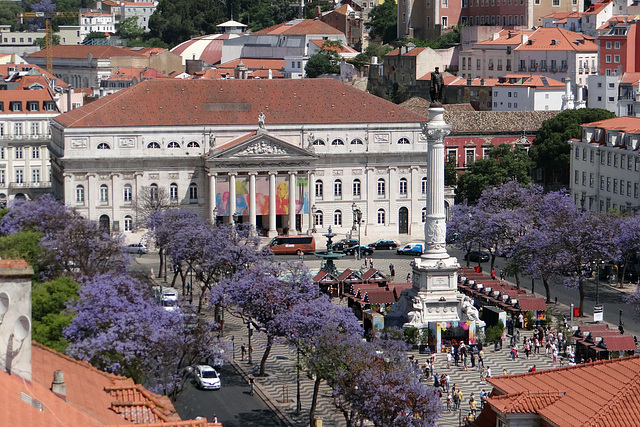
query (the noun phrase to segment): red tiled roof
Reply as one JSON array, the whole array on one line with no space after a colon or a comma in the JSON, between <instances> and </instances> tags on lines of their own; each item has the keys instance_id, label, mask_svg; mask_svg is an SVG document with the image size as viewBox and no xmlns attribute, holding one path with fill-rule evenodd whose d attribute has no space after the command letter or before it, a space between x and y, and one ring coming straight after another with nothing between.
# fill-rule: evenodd
<instances>
[{"instance_id":1,"label":"red tiled roof","mask_svg":"<svg viewBox=\"0 0 640 427\"><path fill-rule=\"evenodd\" d=\"M252 79L270 79L268 78L277 79L284 78L284 76L280 71L276 70L268 70L264 69L266 70L256 70L250 71L248 77ZM271 71L271 76L269 76L269 71Z\"/></svg>"},{"instance_id":2,"label":"red tiled roof","mask_svg":"<svg viewBox=\"0 0 640 427\"><path fill-rule=\"evenodd\" d=\"M427 48L424 47L416 47L405 53L400 56L406 57L407 56L417 56ZM385 55L385 57L387 56L391 57L392 56L399 56L400 54L400 48L397 48Z\"/></svg>"},{"instance_id":3,"label":"red tiled roof","mask_svg":"<svg viewBox=\"0 0 640 427\"><path fill-rule=\"evenodd\" d=\"M238 125L255 124L260 113L264 112L268 124L329 123L421 123L425 118L387 101L331 79L217 80L205 80L157 79L140 83L58 116L54 120L67 127L105 127L207 125L221 124Z\"/></svg>"},{"instance_id":4,"label":"red tiled roof","mask_svg":"<svg viewBox=\"0 0 640 427\"><path fill-rule=\"evenodd\" d=\"M384 290L382 287L381 290L370 290L366 292L368 301L373 304L388 304L395 303L396 299L393 292Z\"/></svg>"},{"instance_id":5,"label":"red tiled roof","mask_svg":"<svg viewBox=\"0 0 640 427\"><path fill-rule=\"evenodd\" d=\"M12 64L0 64L0 73L5 79L14 72L18 72L25 71L25 68L33 68L37 70L40 74L48 77L49 79L56 80L56 85L60 87L68 87L68 84L42 68L34 64ZM14 71L9 71L9 68L14 68ZM20 79L23 79L30 76L24 76Z\"/></svg>"},{"instance_id":6,"label":"red tiled roof","mask_svg":"<svg viewBox=\"0 0 640 427\"><path fill-rule=\"evenodd\" d=\"M343 44L342 43L340 48L336 47L322 47L326 40L313 40L310 42L321 48L324 50L334 50L339 53L358 53L356 50L347 45Z\"/></svg>"},{"instance_id":7,"label":"red tiled roof","mask_svg":"<svg viewBox=\"0 0 640 427\"><path fill-rule=\"evenodd\" d=\"M0 91L0 101L4 102L4 110L2 114L42 114L44 111L42 101L54 101L52 96L49 90L44 89L42 90L14 90ZM28 111L26 103L29 101L37 101L39 106L39 111ZM22 107L21 111L13 111L8 104L12 101L18 101L22 102Z\"/></svg>"},{"instance_id":8,"label":"red tiled roof","mask_svg":"<svg viewBox=\"0 0 640 427\"><path fill-rule=\"evenodd\" d=\"M640 80L640 72L628 72L624 73L620 81L622 83L632 83L633 85L637 85L639 80Z\"/></svg>"},{"instance_id":9,"label":"red tiled roof","mask_svg":"<svg viewBox=\"0 0 640 427\"><path fill-rule=\"evenodd\" d=\"M600 12L600 10L612 2L612 0L600 0L596 2L591 4L588 9L583 13L587 14L596 14Z\"/></svg>"},{"instance_id":10,"label":"red tiled roof","mask_svg":"<svg viewBox=\"0 0 640 427\"><path fill-rule=\"evenodd\" d=\"M263 35L267 34L272 35L278 35L282 34L293 35L339 35L344 33L319 20L311 19L305 19L303 20L294 20L279 24L253 33L254 34Z\"/></svg>"},{"instance_id":11,"label":"red tiled roof","mask_svg":"<svg viewBox=\"0 0 640 427\"><path fill-rule=\"evenodd\" d=\"M248 70L270 69L275 70L279 70L284 69L285 64L284 59L275 59L253 58L241 58L217 65L217 69L233 69L241 62L246 66Z\"/></svg>"},{"instance_id":12,"label":"red tiled roof","mask_svg":"<svg viewBox=\"0 0 640 427\"><path fill-rule=\"evenodd\" d=\"M537 29L534 33L530 35L528 41L514 49L521 51L576 51L597 52L598 48L594 38L584 35L585 34L569 31L561 28L551 27L542 27Z\"/></svg>"},{"instance_id":13,"label":"red tiled roof","mask_svg":"<svg viewBox=\"0 0 640 427\"><path fill-rule=\"evenodd\" d=\"M542 75L522 74L508 74L504 78L508 81L502 82L497 81L496 86L519 86L541 88L548 88L563 89L566 85L562 82ZM510 83L509 79L516 79L515 83Z\"/></svg>"},{"instance_id":14,"label":"red tiled roof","mask_svg":"<svg viewBox=\"0 0 640 427\"><path fill-rule=\"evenodd\" d=\"M139 67L119 67L107 80L132 80L134 77L140 79L166 78L166 76L153 68Z\"/></svg>"},{"instance_id":15,"label":"red tiled roof","mask_svg":"<svg viewBox=\"0 0 640 427\"><path fill-rule=\"evenodd\" d=\"M614 117L616 118L607 119L582 125L585 126L600 128L607 130L617 130L632 133L636 132L640 132L640 118L634 117Z\"/></svg>"},{"instance_id":16,"label":"red tiled roof","mask_svg":"<svg viewBox=\"0 0 640 427\"><path fill-rule=\"evenodd\" d=\"M68 58L85 59L90 53L93 58L104 59L113 57L134 56L146 56L131 50L108 45L57 45L52 47L52 54L53 58ZM28 58L42 58L46 57L46 50L41 50L26 56Z\"/></svg>"},{"instance_id":17,"label":"red tiled roof","mask_svg":"<svg viewBox=\"0 0 640 427\"><path fill-rule=\"evenodd\" d=\"M632 335L611 335L603 337L604 347L609 351L635 351L637 347Z\"/></svg>"},{"instance_id":18,"label":"red tiled roof","mask_svg":"<svg viewBox=\"0 0 640 427\"><path fill-rule=\"evenodd\" d=\"M516 298L520 307L524 311L546 311L546 304L544 298L521 298L520 295L517 295Z\"/></svg>"},{"instance_id":19,"label":"red tiled roof","mask_svg":"<svg viewBox=\"0 0 640 427\"><path fill-rule=\"evenodd\" d=\"M554 403L564 395L558 392L539 392L537 393L525 391L520 393L497 396L493 398L489 398L487 402L496 409L503 413L534 413Z\"/></svg>"},{"instance_id":20,"label":"red tiled roof","mask_svg":"<svg viewBox=\"0 0 640 427\"><path fill-rule=\"evenodd\" d=\"M494 377L486 380L494 387L493 395L519 395L521 392L559 394L560 398L544 407L538 408L531 406L528 410L537 412L545 421L546 425L561 427L604 426L636 426L640 417L640 406L636 403L640 392L640 356L631 356L619 359L605 360L579 365L514 375ZM489 398L488 402L492 405L496 398Z\"/></svg>"},{"instance_id":21,"label":"red tiled roof","mask_svg":"<svg viewBox=\"0 0 640 427\"><path fill-rule=\"evenodd\" d=\"M498 37L495 39L491 38L487 40L481 41L473 44L474 48L477 44L480 48L481 47L489 45L516 45L516 46L520 44L522 39L522 35L532 36L530 35L534 33L534 30L502 30L498 33Z\"/></svg>"}]
</instances>

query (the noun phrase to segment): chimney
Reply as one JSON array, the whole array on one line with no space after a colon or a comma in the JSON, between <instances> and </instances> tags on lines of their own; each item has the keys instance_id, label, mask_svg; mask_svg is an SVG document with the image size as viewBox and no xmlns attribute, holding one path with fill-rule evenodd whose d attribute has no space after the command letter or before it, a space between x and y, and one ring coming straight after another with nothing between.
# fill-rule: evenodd
<instances>
[{"instance_id":1,"label":"chimney","mask_svg":"<svg viewBox=\"0 0 640 427\"><path fill-rule=\"evenodd\" d=\"M486 82L484 78L481 78L480 83L481 86L485 86Z\"/></svg>"},{"instance_id":2,"label":"chimney","mask_svg":"<svg viewBox=\"0 0 640 427\"><path fill-rule=\"evenodd\" d=\"M54 376L53 381L51 387L52 392L62 399L66 401L66 384L64 380L64 376L63 371L59 370L54 371Z\"/></svg>"},{"instance_id":3,"label":"chimney","mask_svg":"<svg viewBox=\"0 0 640 427\"><path fill-rule=\"evenodd\" d=\"M523 44L527 43L528 39L528 35L524 34L521 34L521 44Z\"/></svg>"},{"instance_id":4,"label":"chimney","mask_svg":"<svg viewBox=\"0 0 640 427\"><path fill-rule=\"evenodd\" d=\"M492 38L492 40L497 40L499 37L499 33L493 33ZM509 32L509 37L511 36L511 32Z\"/></svg>"},{"instance_id":5,"label":"chimney","mask_svg":"<svg viewBox=\"0 0 640 427\"><path fill-rule=\"evenodd\" d=\"M473 80L471 76L468 76L467 79L467 84L468 86L472 86L473 82Z\"/></svg>"}]
</instances>

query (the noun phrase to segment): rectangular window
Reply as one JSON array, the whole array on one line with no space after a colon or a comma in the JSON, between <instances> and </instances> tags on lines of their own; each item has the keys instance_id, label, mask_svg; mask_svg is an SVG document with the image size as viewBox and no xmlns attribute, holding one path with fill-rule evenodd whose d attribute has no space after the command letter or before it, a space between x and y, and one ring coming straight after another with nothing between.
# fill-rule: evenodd
<instances>
[{"instance_id":1,"label":"rectangular window","mask_svg":"<svg viewBox=\"0 0 640 427\"><path fill-rule=\"evenodd\" d=\"M32 170L32 182L35 183L39 183L40 181L40 169L36 169L38 168Z\"/></svg>"},{"instance_id":2,"label":"rectangular window","mask_svg":"<svg viewBox=\"0 0 640 427\"><path fill-rule=\"evenodd\" d=\"M612 47L612 43L611 41L607 41L605 44L605 48L607 49L611 49Z\"/></svg>"},{"instance_id":3,"label":"rectangular window","mask_svg":"<svg viewBox=\"0 0 640 427\"><path fill-rule=\"evenodd\" d=\"M379 179L377 185L377 193L378 197L385 197L386 191L385 181L383 179Z\"/></svg>"},{"instance_id":4,"label":"rectangular window","mask_svg":"<svg viewBox=\"0 0 640 427\"><path fill-rule=\"evenodd\" d=\"M620 55L614 55L614 63L620 63Z\"/></svg>"},{"instance_id":5,"label":"rectangular window","mask_svg":"<svg viewBox=\"0 0 640 427\"><path fill-rule=\"evenodd\" d=\"M323 199L323 185L321 181L317 181L315 185L315 197L318 199Z\"/></svg>"},{"instance_id":6,"label":"rectangular window","mask_svg":"<svg viewBox=\"0 0 640 427\"><path fill-rule=\"evenodd\" d=\"M39 147L32 147L32 157L33 159L37 159L40 158L39 153L40 155Z\"/></svg>"},{"instance_id":7,"label":"rectangular window","mask_svg":"<svg viewBox=\"0 0 640 427\"><path fill-rule=\"evenodd\" d=\"M467 166L471 165L474 161L475 157L475 150L473 149L467 149L465 150L466 166Z\"/></svg>"},{"instance_id":8,"label":"rectangular window","mask_svg":"<svg viewBox=\"0 0 640 427\"><path fill-rule=\"evenodd\" d=\"M601 176L600 179L600 190L604 190L605 184L605 180L604 176Z\"/></svg>"},{"instance_id":9,"label":"rectangular window","mask_svg":"<svg viewBox=\"0 0 640 427\"><path fill-rule=\"evenodd\" d=\"M590 188L593 188L594 186L594 174L592 173L590 173L590 180L589 184Z\"/></svg>"},{"instance_id":10,"label":"rectangular window","mask_svg":"<svg viewBox=\"0 0 640 427\"><path fill-rule=\"evenodd\" d=\"M125 185L123 189L123 201L126 203L131 203L132 199L132 187L129 185Z\"/></svg>"},{"instance_id":11,"label":"rectangular window","mask_svg":"<svg viewBox=\"0 0 640 427\"><path fill-rule=\"evenodd\" d=\"M23 148L21 147L16 147L15 150L15 158L18 159L22 159L23 157Z\"/></svg>"},{"instance_id":12,"label":"rectangular window","mask_svg":"<svg viewBox=\"0 0 640 427\"><path fill-rule=\"evenodd\" d=\"M0 170L0 185L5 185L5 170Z\"/></svg>"},{"instance_id":13,"label":"rectangular window","mask_svg":"<svg viewBox=\"0 0 640 427\"><path fill-rule=\"evenodd\" d=\"M606 191L609 192L611 191L611 179L612 178L608 177L606 179Z\"/></svg>"},{"instance_id":14,"label":"rectangular window","mask_svg":"<svg viewBox=\"0 0 640 427\"><path fill-rule=\"evenodd\" d=\"M590 150L590 154L589 155L590 159L590 163L594 163L594 150Z\"/></svg>"},{"instance_id":15,"label":"rectangular window","mask_svg":"<svg viewBox=\"0 0 640 427\"><path fill-rule=\"evenodd\" d=\"M17 136L22 136L22 123L15 123L14 126L14 135Z\"/></svg>"},{"instance_id":16,"label":"rectangular window","mask_svg":"<svg viewBox=\"0 0 640 427\"><path fill-rule=\"evenodd\" d=\"M16 169L16 183L20 184L24 183L24 174L23 169Z\"/></svg>"},{"instance_id":17,"label":"rectangular window","mask_svg":"<svg viewBox=\"0 0 640 427\"><path fill-rule=\"evenodd\" d=\"M614 42L614 49L620 49L620 43L621 42L618 41Z\"/></svg>"},{"instance_id":18,"label":"rectangular window","mask_svg":"<svg viewBox=\"0 0 640 427\"><path fill-rule=\"evenodd\" d=\"M639 183L638 185L638 183L634 183L634 198L638 198Z\"/></svg>"},{"instance_id":19,"label":"rectangular window","mask_svg":"<svg viewBox=\"0 0 640 427\"><path fill-rule=\"evenodd\" d=\"M574 172L574 182L575 184L579 184L579 172L580 171L576 170Z\"/></svg>"},{"instance_id":20,"label":"rectangular window","mask_svg":"<svg viewBox=\"0 0 640 427\"><path fill-rule=\"evenodd\" d=\"M30 130L31 135L38 135L39 127L39 123L31 123L30 127L31 131Z\"/></svg>"},{"instance_id":21,"label":"rectangular window","mask_svg":"<svg viewBox=\"0 0 640 427\"><path fill-rule=\"evenodd\" d=\"M582 174L582 186L586 186L586 172L583 171Z\"/></svg>"},{"instance_id":22,"label":"rectangular window","mask_svg":"<svg viewBox=\"0 0 640 427\"><path fill-rule=\"evenodd\" d=\"M616 178L614 178L613 181L613 193L616 194L617 194L618 179Z\"/></svg>"},{"instance_id":23,"label":"rectangular window","mask_svg":"<svg viewBox=\"0 0 640 427\"><path fill-rule=\"evenodd\" d=\"M358 180L354 180L353 185L353 197L359 199L361 196L361 182Z\"/></svg>"},{"instance_id":24,"label":"rectangular window","mask_svg":"<svg viewBox=\"0 0 640 427\"><path fill-rule=\"evenodd\" d=\"M619 193L622 195L624 195L625 189L625 180L620 180L620 189Z\"/></svg>"},{"instance_id":25,"label":"rectangular window","mask_svg":"<svg viewBox=\"0 0 640 427\"><path fill-rule=\"evenodd\" d=\"M627 181L627 187L626 194L629 198L631 195L631 183L632 185L631 181Z\"/></svg>"},{"instance_id":26,"label":"rectangular window","mask_svg":"<svg viewBox=\"0 0 640 427\"><path fill-rule=\"evenodd\" d=\"M607 166L611 166L612 160L612 155L610 151L608 154L607 152Z\"/></svg>"},{"instance_id":27,"label":"rectangular window","mask_svg":"<svg viewBox=\"0 0 640 427\"><path fill-rule=\"evenodd\" d=\"M605 58L605 62L607 63L611 63L611 55L606 55Z\"/></svg>"}]
</instances>

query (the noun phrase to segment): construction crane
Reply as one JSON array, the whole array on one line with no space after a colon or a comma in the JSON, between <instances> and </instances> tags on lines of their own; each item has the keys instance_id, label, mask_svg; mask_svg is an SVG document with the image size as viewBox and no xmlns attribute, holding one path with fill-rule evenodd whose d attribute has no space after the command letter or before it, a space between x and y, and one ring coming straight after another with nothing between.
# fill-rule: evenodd
<instances>
[{"instance_id":1,"label":"construction crane","mask_svg":"<svg viewBox=\"0 0 640 427\"><path fill-rule=\"evenodd\" d=\"M45 36L46 48L45 46L46 54L46 70L50 73L52 73L52 50L53 36L51 22L52 18L65 17L78 17L78 12L25 12L17 14L21 24L23 23L25 18L41 18L45 19Z\"/></svg>"}]
</instances>

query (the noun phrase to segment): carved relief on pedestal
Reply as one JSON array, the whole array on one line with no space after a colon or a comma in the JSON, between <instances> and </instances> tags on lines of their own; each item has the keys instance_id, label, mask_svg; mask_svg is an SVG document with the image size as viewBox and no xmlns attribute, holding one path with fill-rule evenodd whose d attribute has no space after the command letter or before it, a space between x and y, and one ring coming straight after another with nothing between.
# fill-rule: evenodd
<instances>
[{"instance_id":1,"label":"carved relief on pedestal","mask_svg":"<svg viewBox=\"0 0 640 427\"><path fill-rule=\"evenodd\" d=\"M425 233L426 241L427 244L434 243L444 243L445 241L446 226L444 221L440 220L433 220L428 222Z\"/></svg>"},{"instance_id":2,"label":"carved relief on pedestal","mask_svg":"<svg viewBox=\"0 0 640 427\"><path fill-rule=\"evenodd\" d=\"M135 138L131 137L121 137L119 140L119 147L122 148L134 148L135 146Z\"/></svg>"}]
</instances>

